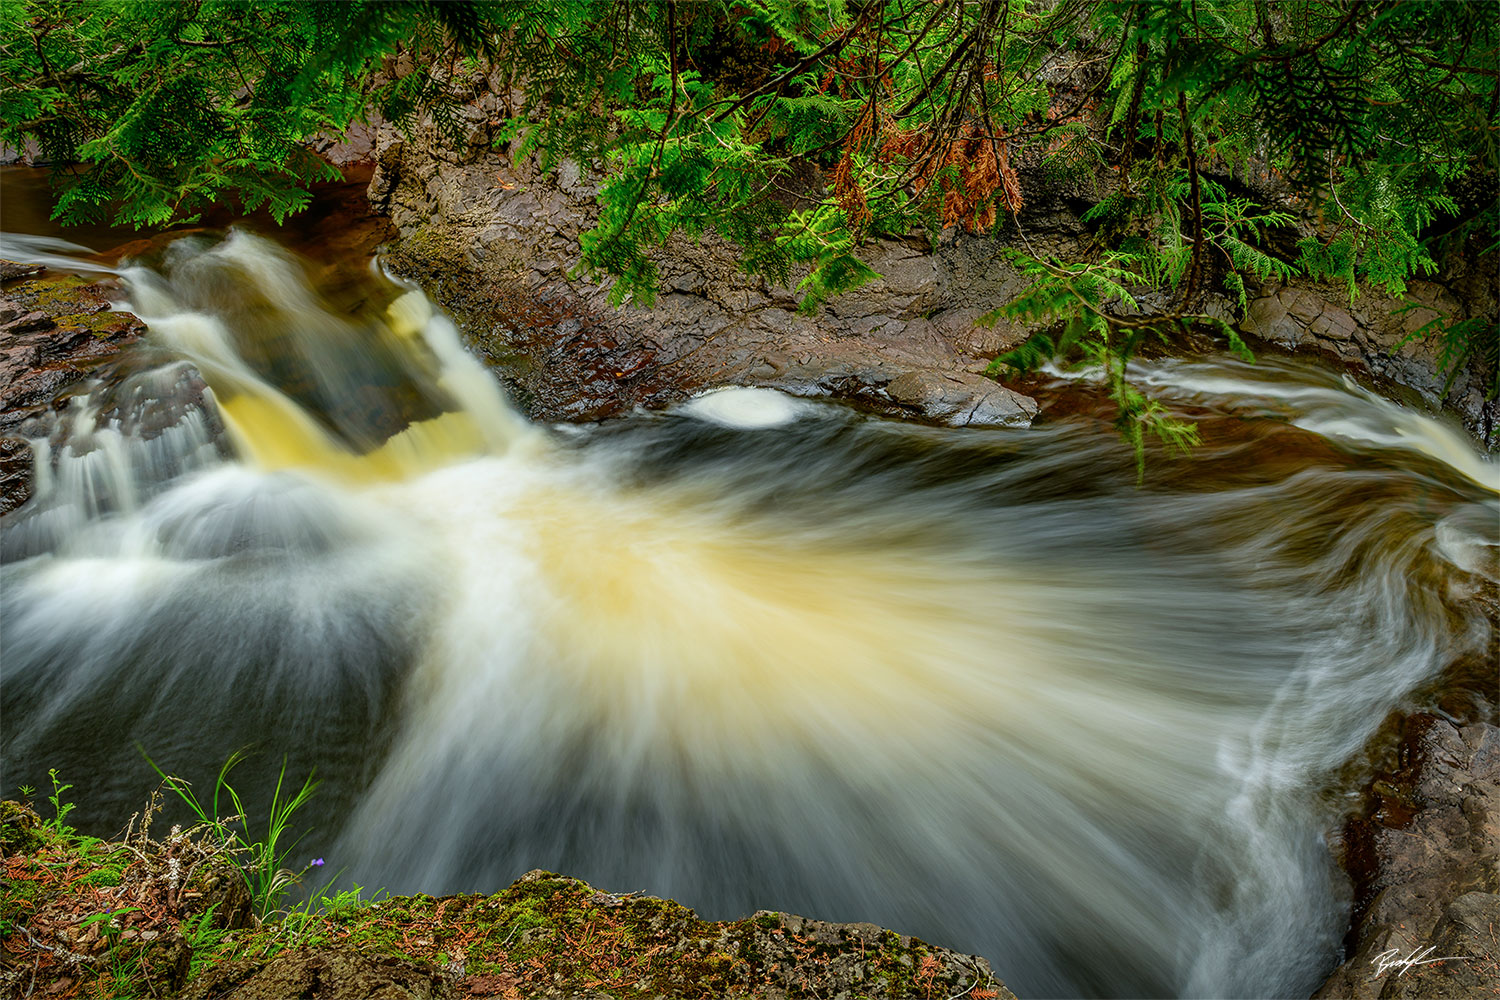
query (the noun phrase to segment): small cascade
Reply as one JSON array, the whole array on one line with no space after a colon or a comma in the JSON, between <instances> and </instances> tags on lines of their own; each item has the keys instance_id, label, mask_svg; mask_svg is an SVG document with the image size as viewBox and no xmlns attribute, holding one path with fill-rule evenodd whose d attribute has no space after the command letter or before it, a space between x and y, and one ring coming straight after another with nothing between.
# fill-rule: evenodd
<instances>
[{"instance_id":1,"label":"small cascade","mask_svg":"<svg viewBox=\"0 0 1500 1000\"><path fill-rule=\"evenodd\" d=\"M1468 594L1496 574L1496 467L1447 426L1304 365L1206 360L1142 365L1135 374L1199 423L1204 443L1190 461L1151 456L1144 485L1110 424L1107 400L1029 429L942 430L871 418L833 404L736 389L564 435L525 422L423 294L374 271L358 289L320 290L303 262L262 238L178 239L156 265L118 269L161 363L74 402L38 442L35 499L0 525L6 782L34 782L52 766L87 791L77 819L103 826L124 821L149 777L138 746L168 768L206 780L241 745L326 782L309 809L310 847L351 880L400 892L490 891L532 867L674 897L714 918L774 907L836 920L868 920L986 956L1021 995L1307 995L1337 961L1349 901L1322 837L1340 819L1339 772L1410 693L1494 640Z\"/></svg>"}]
</instances>

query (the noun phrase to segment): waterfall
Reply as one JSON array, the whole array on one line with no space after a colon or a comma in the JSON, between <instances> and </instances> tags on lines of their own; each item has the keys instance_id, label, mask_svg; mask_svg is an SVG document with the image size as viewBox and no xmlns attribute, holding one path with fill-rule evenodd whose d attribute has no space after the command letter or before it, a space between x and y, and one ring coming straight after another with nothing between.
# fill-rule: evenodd
<instances>
[{"instance_id":1,"label":"waterfall","mask_svg":"<svg viewBox=\"0 0 1500 1000\"><path fill-rule=\"evenodd\" d=\"M1143 487L1103 408L1024 429L942 430L872 418L833 403L736 390L566 434L525 421L421 293L374 272L355 297L321 291L301 261L263 239L240 233L177 240L157 268L122 267L128 302L167 361L74 403L37 445L36 498L2 525L6 788L62 767L102 826L128 815L144 785L137 744L174 769L208 771L246 742L325 778L312 844L351 880L400 892L494 891L532 867L567 872L608 888L670 895L714 918L768 908L878 923L985 956L1020 995L1307 995L1338 959L1348 902L1323 837L1341 816L1336 774L1410 692L1492 641L1467 593L1495 568L1496 468L1442 423L1292 362L1163 361L1135 373L1201 427L1205 444L1186 462L1152 455Z\"/></svg>"}]
</instances>

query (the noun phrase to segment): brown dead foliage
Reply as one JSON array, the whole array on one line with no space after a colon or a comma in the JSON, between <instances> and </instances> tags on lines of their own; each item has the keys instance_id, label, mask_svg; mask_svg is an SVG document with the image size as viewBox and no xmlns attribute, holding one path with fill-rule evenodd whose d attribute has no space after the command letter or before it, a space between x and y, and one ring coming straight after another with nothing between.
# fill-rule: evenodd
<instances>
[{"instance_id":1,"label":"brown dead foliage","mask_svg":"<svg viewBox=\"0 0 1500 1000\"><path fill-rule=\"evenodd\" d=\"M1010 164L1006 140L1001 136L988 135L977 120L963 123L955 136L943 137L921 130L891 131L881 147L880 158L887 162L905 160L921 164L911 184L918 196L936 186L941 198L941 223L945 228L960 226L976 234L995 225L998 205L1013 214L1022 207L1022 196L1018 176Z\"/></svg>"},{"instance_id":2,"label":"brown dead foliage","mask_svg":"<svg viewBox=\"0 0 1500 1000\"><path fill-rule=\"evenodd\" d=\"M0 992L60 998L110 996L113 972L123 945L143 981L164 993L175 991L186 978L191 951L184 939L185 923L201 917L217 927L240 927L252 920L251 897L240 871L224 848L202 829L184 831L176 827L161 841L151 837L150 819L161 803L156 796L120 842L107 843L58 837L32 851L6 850L0 866L6 888L4 907L8 932L0 942Z\"/></svg>"}]
</instances>

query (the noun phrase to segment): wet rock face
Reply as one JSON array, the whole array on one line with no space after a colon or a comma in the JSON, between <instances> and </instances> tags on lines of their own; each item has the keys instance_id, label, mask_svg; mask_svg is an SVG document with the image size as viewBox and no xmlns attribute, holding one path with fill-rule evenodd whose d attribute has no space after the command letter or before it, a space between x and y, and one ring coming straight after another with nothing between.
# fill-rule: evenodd
<instances>
[{"instance_id":1,"label":"wet rock face","mask_svg":"<svg viewBox=\"0 0 1500 1000\"><path fill-rule=\"evenodd\" d=\"M662 288L652 308L614 308L605 289L570 274L577 264L579 234L593 225L595 182L568 163L554 176L490 151L485 119L475 115L469 148L454 149L419 129L416 143L384 129L377 144L377 166L370 188L372 203L388 212L402 235L388 258L395 270L416 280L461 322L472 348L495 364L522 407L539 420L597 420L640 405L657 406L724 384L774 386L800 395L830 395L853 399L878 411L962 426L1025 424L1036 411L1035 403L978 374L993 355L1023 341L1026 331L1002 324L983 328L974 321L1026 285L992 240L965 237L932 247L887 240L870 248L869 260L883 278L838 298L811 317L798 311L801 294L742 274L737 249L715 238L677 241L657 255Z\"/></svg>"},{"instance_id":2,"label":"wet rock face","mask_svg":"<svg viewBox=\"0 0 1500 1000\"><path fill-rule=\"evenodd\" d=\"M932 298L921 287L935 281L931 261L907 274L915 284L875 283L865 300L852 295L818 318L801 315L791 291L757 288L737 270L726 246L711 253L699 245L694 267L680 275L668 275L669 287L649 310L611 307L604 292L566 278L567 255L577 245L553 233L552 257L540 260L529 251L546 236L538 229L494 239L477 251L462 230L442 223L415 230L387 258L397 271L417 280L461 321L471 346L499 370L517 400L535 419L590 420L616 415L638 405L660 406L707 388L727 384L774 386L801 395L830 395L853 399L878 410L961 426L1028 423L1036 404L967 369L982 370L983 361L944 333L945 329L971 331L978 308L921 316ZM907 375L894 395L887 387ZM986 330L989 341L1004 334Z\"/></svg>"},{"instance_id":3,"label":"wet rock face","mask_svg":"<svg viewBox=\"0 0 1500 1000\"><path fill-rule=\"evenodd\" d=\"M1320 998L1454 998L1500 995L1500 728L1482 723L1459 728L1433 715L1415 715L1406 722L1399 770L1374 781L1372 815L1352 821L1345 838L1356 891L1351 956L1315 995Z\"/></svg>"},{"instance_id":4,"label":"wet rock face","mask_svg":"<svg viewBox=\"0 0 1500 1000\"><path fill-rule=\"evenodd\" d=\"M1288 285L1268 284L1251 291L1248 307L1238 325L1241 332L1292 351L1311 350L1367 370L1415 391L1429 408L1450 407L1492 449L1500 445L1494 429L1500 408L1485 399L1486 372L1481 364L1466 365L1449 379L1442 362L1440 341L1433 337L1413 338L1417 331L1435 319L1446 322L1481 315L1495 316L1497 310L1493 271L1500 264L1491 255L1474 265L1456 260L1446 283L1420 280L1410 282L1404 300L1369 292L1352 301L1335 289L1300 280Z\"/></svg>"},{"instance_id":5,"label":"wet rock face","mask_svg":"<svg viewBox=\"0 0 1500 1000\"><path fill-rule=\"evenodd\" d=\"M103 288L81 284L70 290L47 292L45 302L38 301L42 296L23 286L13 294L0 297L0 409L7 413L44 408L56 397L58 389L80 379L91 368L118 352L120 347L138 337L145 327L131 316L110 312Z\"/></svg>"},{"instance_id":6,"label":"wet rock face","mask_svg":"<svg viewBox=\"0 0 1500 1000\"><path fill-rule=\"evenodd\" d=\"M31 450L21 436L28 422L50 408L60 395L119 354L122 348L138 339L146 328L136 317L111 311L108 304L120 291L110 283L71 278L36 280L37 268L22 269L27 278L8 285L0 296L0 514L8 513L29 499Z\"/></svg>"},{"instance_id":7,"label":"wet rock face","mask_svg":"<svg viewBox=\"0 0 1500 1000\"><path fill-rule=\"evenodd\" d=\"M909 406L919 413L952 426L982 426L1016 424L1027 424L1038 410L1034 400L975 375L912 371L899 376L884 387L886 395L898 405Z\"/></svg>"},{"instance_id":8,"label":"wet rock face","mask_svg":"<svg viewBox=\"0 0 1500 1000\"><path fill-rule=\"evenodd\" d=\"M1085 257L1088 232L1079 215L1105 191L1065 191L1056 180L1022 170L1026 206L1019 227L1011 220L987 237L947 232L934 246L919 238L873 242L865 255L882 279L833 300L811 317L798 312L799 293L742 274L736 249L714 238L673 240L656 254L662 289L653 307L617 309L587 276L576 276L579 234L593 226L597 179L571 162L545 175L529 160L516 164L492 143L499 81L476 81L478 96L464 110L468 139L456 146L425 124L405 138L387 124L378 130L370 198L402 234L390 259L397 271L416 279L461 321L473 349L493 361L528 414L541 419L598 419L638 405L657 406L719 384L767 385L798 393L847 397L882 412L960 426L1026 423L1036 406L980 374L989 360L1023 341L1031 331L1005 320L988 327L975 321L1014 298L1029 283L1001 252L1008 245L1042 256ZM1300 352L1312 351L1413 389L1429 407L1449 406L1493 449L1498 404L1485 402L1482 364L1447 382L1435 339L1406 343L1406 336L1439 314L1452 320L1500 314L1491 258L1450 261L1442 281L1413 281L1407 294L1419 307L1367 291L1351 304L1345 287L1304 282L1250 287L1247 310L1214 293L1199 307L1238 325L1250 338ZM1286 209L1285 193L1267 188L1264 199ZM1153 308L1173 309L1168 296L1149 295Z\"/></svg>"}]
</instances>

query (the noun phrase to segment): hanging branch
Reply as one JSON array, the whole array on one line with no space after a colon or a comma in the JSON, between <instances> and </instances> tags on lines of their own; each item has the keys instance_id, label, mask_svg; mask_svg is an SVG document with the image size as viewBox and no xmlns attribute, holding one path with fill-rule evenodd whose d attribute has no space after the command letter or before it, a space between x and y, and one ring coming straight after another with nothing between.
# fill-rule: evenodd
<instances>
[{"instance_id":1,"label":"hanging branch","mask_svg":"<svg viewBox=\"0 0 1500 1000\"><path fill-rule=\"evenodd\" d=\"M725 110L711 119L714 124L720 123L764 93L773 92L824 58L836 59L848 42L857 35L871 15L879 5L871 2L861 12L852 25L820 49L806 56L795 65L775 78L753 89L737 99Z\"/></svg>"},{"instance_id":2,"label":"hanging branch","mask_svg":"<svg viewBox=\"0 0 1500 1000\"><path fill-rule=\"evenodd\" d=\"M1184 298L1184 307L1190 306L1196 294L1203 246L1203 232L1201 198L1193 132L1184 91L1178 90L1178 107L1184 132L1185 154L1189 171L1194 230L1192 254L1190 262L1187 288Z\"/></svg>"},{"instance_id":3,"label":"hanging branch","mask_svg":"<svg viewBox=\"0 0 1500 1000\"><path fill-rule=\"evenodd\" d=\"M660 158L673 122L678 94L677 40L675 27L676 15L675 3L669 0L667 4L669 62L670 70L670 93L669 102L660 137L652 159L653 167Z\"/></svg>"},{"instance_id":4,"label":"hanging branch","mask_svg":"<svg viewBox=\"0 0 1500 1000\"><path fill-rule=\"evenodd\" d=\"M1136 57L1137 69L1127 116L1121 160L1121 170L1127 187L1129 183L1129 171L1133 163L1140 109L1147 73L1147 61L1149 57L1149 47L1147 42L1141 40L1137 47Z\"/></svg>"},{"instance_id":5,"label":"hanging branch","mask_svg":"<svg viewBox=\"0 0 1500 1000\"><path fill-rule=\"evenodd\" d=\"M975 29L960 42L943 65L917 94L904 106L893 114L896 119L906 118L931 94L938 83L949 78L949 73L979 37L982 25L976 25Z\"/></svg>"}]
</instances>

